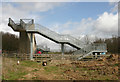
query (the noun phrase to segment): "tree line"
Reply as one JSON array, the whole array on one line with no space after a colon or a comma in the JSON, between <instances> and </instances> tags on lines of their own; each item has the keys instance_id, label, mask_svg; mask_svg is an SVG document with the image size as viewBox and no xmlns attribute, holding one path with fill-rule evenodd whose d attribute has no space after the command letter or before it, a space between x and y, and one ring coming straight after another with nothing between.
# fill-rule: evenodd
<instances>
[{"instance_id":1,"label":"tree line","mask_svg":"<svg viewBox=\"0 0 120 82\"><path fill-rule=\"evenodd\" d=\"M2 48L3 52L8 51L6 52L11 51L17 52L19 48L19 40L18 36L14 35L15 34L1 32L2 36Z\"/></svg>"},{"instance_id":2,"label":"tree line","mask_svg":"<svg viewBox=\"0 0 120 82\"><path fill-rule=\"evenodd\" d=\"M19 49L19 44L20 40L19 42L19 37L13 34L9 33L0 32L2 35L2 50L5 51L18 51ZM104 39L98 38L93 42L96 43L106 43L107 45L107 49L109 53L120 53L120 46L119 45L120 41L120 37L114 36L112 38L108 38ZM84 40L87 42L85 43L89 43L89 40L87 36L86 38L88 39Z\"/></svg>"},{"instance_id":3,"label":"tree line","mask_svg":"<svg viewBox=\"0 0 120 82\"><path fill-rule=\"evenodd\" d=\"M120 41L120 37L114 36L112 38L102 39L101 38L95 41L94 43L106 43L107 45L107 49L109 53L120 53L120 46L119 45Z\"/></svg>"}]
</instances>

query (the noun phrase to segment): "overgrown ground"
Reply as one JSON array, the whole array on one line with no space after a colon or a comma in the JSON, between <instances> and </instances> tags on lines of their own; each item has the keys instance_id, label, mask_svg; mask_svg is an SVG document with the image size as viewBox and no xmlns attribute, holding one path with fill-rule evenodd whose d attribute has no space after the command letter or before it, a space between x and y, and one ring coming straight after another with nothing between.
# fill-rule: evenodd
<instances>
[{"instance_id":1,"label":"overgrown ground","mask_svg":"<svg viewBox=\"0 0 120 82\"><path fill-rule=\"evenodd\" d=\"M41 63L39 63L31 61L20 61L20 63L21 64L17 65L17 60L19 59L7 58L3 58L3 67L2 72L3 70L2 79L5 80L118 80L118 55L112 55L109 57L105 57L102 59L90 61L79 61L61 60L52 60L50 63L49 61L47 66L42 66Z\"/></svg>"}]
</instances>

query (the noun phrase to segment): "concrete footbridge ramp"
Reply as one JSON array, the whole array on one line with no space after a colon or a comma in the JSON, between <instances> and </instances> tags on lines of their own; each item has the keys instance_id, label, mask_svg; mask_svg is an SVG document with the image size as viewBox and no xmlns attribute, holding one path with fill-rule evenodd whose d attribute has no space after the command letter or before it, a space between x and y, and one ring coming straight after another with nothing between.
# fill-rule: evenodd
<instances>
[{"instance_id":1,"label":"concrete footbridge ramp","mask_svg":"<svg viewBox=\"0 0 120 82\"><path fill-rule=\"evenodd\" d=\"M92 51L85 50L84 47L85 47L83 43L84 42L82 42L78 39L69 35L65 35L59 34L51 30L50 30L47 28L39 24L35 24L33 19L20 19L20 22L19 23L15 23L10 17L9 20L8 26L9 26L15 31L21 32L20 33L20 41L21 39L20 43L21 41L20 47L20 51L23 52L27 51L29 53L30 51L31 55L31 58L32 60L32 56L36 46L35 37L34 33L37 33L43 36L44 37L49 39L57 43L61 44L61 49L63 55L64 53L64 44L67 44L77 49L78 50L83 51L87 53L88 56L88 52L89 53ZM80 51L76 51L78 52Z\"/></svg>"}]
</instances>

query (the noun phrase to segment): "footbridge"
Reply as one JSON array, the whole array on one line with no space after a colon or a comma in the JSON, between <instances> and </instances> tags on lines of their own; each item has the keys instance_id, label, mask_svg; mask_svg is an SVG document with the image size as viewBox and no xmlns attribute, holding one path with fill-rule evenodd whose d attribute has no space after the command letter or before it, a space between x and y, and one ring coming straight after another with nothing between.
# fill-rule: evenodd
<instances>
[{"instance_id":1,"label":"footbridge","mask_svg":"<svg viewBox=\"0 0 120 82\"><path fill-rule=\"evenodd\" d=\"M87 50L86 46L83 43L83 42L78 39L73 37L69 35L62 35L50 30L47 28L39 24L35 24L33 19L20 19L20 22L19 23L15 23L10 17L9 20L8 26L9 26L15 31L20 32L20 52L24 52L31 53L30 58L31 59L34 57L32 56L35 50L36 46L35 35L33 34L37 33L43 36L44 37L49 39L57 43L61 44L61 46L62 56L64 53L64 44L67 44L77 49L79 51L76 51L76 53L81 52L81 51L86 52L86 53L87 54L82 57L88 56L91 51L95 50L95 48L91 50ZM105 46L106 47L105 45L102 49L100 49L101 50L103 50L100 52L105 52L106 50ZM98 50L99 50L99 49L96 49Z\"/></svg>"}]
</instances>

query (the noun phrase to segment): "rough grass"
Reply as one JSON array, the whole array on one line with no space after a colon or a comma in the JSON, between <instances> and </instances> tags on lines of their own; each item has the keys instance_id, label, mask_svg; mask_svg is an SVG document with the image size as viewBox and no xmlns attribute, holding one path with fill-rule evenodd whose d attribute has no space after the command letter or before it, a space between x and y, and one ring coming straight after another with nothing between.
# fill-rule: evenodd
<instances>
[{"instance_id":1,"label":"rough grass","mask_svg":"<svg viewBox=\"0 0 120 82\"><path fill-rule=\"evenodd\" d=\"M49 73L51 72L55 72L59 69L58 68L57 66L48 66L50 67L47 66L43 68L45 69L44 70Z\"/></svg>"},{"instance_id":2,"label":"rough grass","mask_svg":"<svg viewBox=\"0 0 120 82\"><path fill-rule=\"evenodd\" d=\"M14 80L12 79L17 80L19 78L20 78L24 75L28 73L24 70L22 69L26 68L22 66L18 66L16 62L18 61L14 61L16 60L9 58L11 59L7 58L2 59L4 60L3 65L3 69L2 67L3 73L2 79L9 80Z\"/></svg>"},{"instance_id":3,"label":"rough grass","mask_svg":"<svg viewBox=\"0 0 120 82\"><path fill-rule=\"evenodd\" d=\"M110 60L104 61L77 61L76 63L76 61L62 60L53 60L50 62L48 62L47 66L42 66L42 63L39 63L31 61L20 61L20 63L21 64L17 65L17 60L19 59L9 58L3 58L3 72L2 79L5 80L118 80L118 70L117 72L118 66L118 62ZM97 64L102 64L105 66L100 66ZM109 61L111 62L108 62Z\"/></svg>"},{"instance_id":4,"label":"rough grass","mask_svg":"<svg viewBox=\"0 0 120 82\"><path fill-rule=\"evenodd\" d=\"M29 61L21 61L21 65L20 63L21 66L30 67L37 67L38 63L37 62Z\"/></svg>"}]
</instances>

